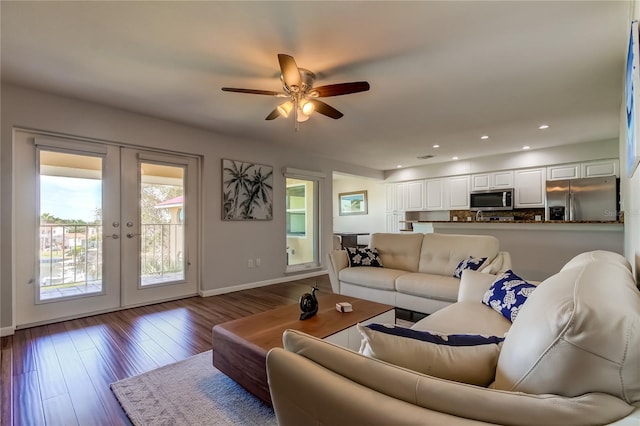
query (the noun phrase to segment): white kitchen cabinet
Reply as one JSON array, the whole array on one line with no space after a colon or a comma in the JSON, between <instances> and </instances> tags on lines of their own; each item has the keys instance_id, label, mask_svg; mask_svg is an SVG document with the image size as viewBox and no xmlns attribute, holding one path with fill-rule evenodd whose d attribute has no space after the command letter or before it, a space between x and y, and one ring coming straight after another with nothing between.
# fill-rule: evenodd
<instances>
[{"instance_id":1,"label":"white kitchen cabinet","mask_svg":"<svg viewBox=\"0 0 640 426\"><path fill-rule=\"evenodd\" d=\"M387 199L387 207L389 207L393 204L394 208L386 210L409 211L424 210L424 181L422 180L416 181L400 182L395 184L395 189L387 191L387 197L391 197L394 201L392 202Z\"/></svg>"},{"instance_id":2,"label":"white kitchen cabinet","mask_svg":"<svg viewBox=\"0 0 640 426\"><path fill-rule=\"evenodd\" d=\"M424 209L423 201L424 199L424 180L386 184L385 224L386 232L398 233L404 228L404 224L399 221L404 221L405 215L405 211L418 211Z\"/></svg>"},{"instance_id":3,"label":"white kitchen cabinet","mask_svg":"<svg viewBox=\"0 0 640 426\"><path fill-rule=\"evenodd\" d=\"M581 163L581 177L593 177L610 176L614 175L619 178L619 159L608 159L606 160L593 161Z\"/></svg>"},{"instance_id":4,"label":"white kitchen cabinet","mask_svg":"<svg viewBox=\"0 0 640 426\"><path fill-rule=\"evenodd\" d=\"M404 220L404 215L394 211L390 211L385 213L386 228L386 232L393 233L398 233L400 229L400 220Z\"/></svg>"},{"instance_id":5,"label":"white kitchen cabinet","mask_svg":"<svg viewBox=\"0 0 640 426\"><path fill-rule=\"evenodd\" d=\"M429 179L425 181L425 194L426 192L425 210L445 210L445 179L444 178L440 179Z\"/></svg>"},{"instance_id":6,"label":"white kitchen cabinet","mask_svg":"<svg viewBox=\"0 0 640 426\"><path fill-rule=\"evenodd\" d=\"M492 187L489 189L500 189L513 188L514 184L514 174L513 170L505 170L491 173L492 183Z\"/></svg>"},{"instance_id":7,"label":"white kitchen cabinet","mask_svg":"<svg viewBox=\"0 0 640 426\"><path fill-rule=\"evenodd\" d=\"M468 210L470 207L469 199L470 185L470 176L465 175L463 176L457 176L448 178L446 188L445 186L446 198L445 208L452 210Z\"/></svg>"},{"instance_id":8,"label":"white kitchen cabinet","mask_svg":"<svg viewBox=\"0 0 640 426\"><path fill-rule=\"evenodd\" d=\"M513 170L503 170L503 171L475 174L471 175L471 191L481 190L498 189L513 188L514 184L514 174Z\"/></svg>"},{"instance_id":9,"label":"white kitchen cabinet","mask_svg":"<svg viewBox=\"0 0 640 426\"><path fill-rule=\"evenodd\" d=\"M573 179L581 177L581 163L572 163L570 164L564 164L551 166L547 167L547 180L554 180Z\"/></svg>"},{"instance_id":10,"label":"white kitchen cabinet","mask_svg":"<svg viewBox=\"0 0 640 426\"><path fill-rule=\"evenodd\" d=\"M418 181L412 181L406 183L405 200L405 210L409 211L422 210L424 209L424 180L420 180Z\"/></svg>"},{"instance_id":11,"label":"white kitchen cabinet","mask_svg":"<svg viewBox=\"0 0 640 426\"><path fill-rule=\"evenodd\" d=\"M385 185L386 198L385 211L385 226L386 232L394 233L399 232L399 221L401 216L396 209L397 203L397 193L398 183L390 183Z\"/></svg>"},{"instance_id":12,"label":"white kitchen cabinet","mask_svg":"<svg viewBox=\"0 0 640 426\"><path fill-rule=\"evenodd\" d=\"M546 174L546 168L537 168L533 169L514 170L514 181L515 197L514 208L533 208L544 207L546 192L545 182Z\"/></svg>"},{"instance_id":13,"label":"white kitchen cabinet","mask_svg":"<svg viewBox=\"0 0 640 426\"><path fill-rule=\"evenodd\" d=\"M605 159L603 160L591 161L587 162L563 164L550 166L547 167L547 180L556 180L582 178L609 176L619 176L619 159Z\"/></svg>"},{"instance_id":14,"label":"white kitchen cabinet","mask_svg":"<svg viewBox=\"0 0 640 426\"><path fill-rule=\"evenodd\" d=\"M483 173L471 175L471 190L486 190L490 189L491 182L490 177L490 173Z\"/></svg>"},{"instance_id":15,"label":"white kitchen cabinet","mask_svg":"<svg viewBox=\"0 0 640 426\"><path fill-rule=\"evenodd\" d=\"M424 210L433 211L454 209L455 210L464 210L469 208L469 200L470 176L466 175L462 176L457 176L446 178L428 179L424 181L425 189L424 193L425 197Z\"/></svg>"},{"instance_id":16,"label":"white kitchen cabinet","mask_svg":"<svg viewBox=\"0 0 640 426\"><path fill-rule=\"evenodd\" d=\"M401 211L405 210L406 201L407 197L407 186L406 182L401 182L396 184L395 195L395 210Z\"/></svg>"},{"instance_id":17,"label":"white kitchen cabinet","mask_svg":"<svg viewBox=\"0 0 640 426\"><path fill-rule=\"evenodd\" d=\"M390 212L396 209L396 185L395 183L385 184L386 198L385 212Z\"/></svg>"}]
</instances>

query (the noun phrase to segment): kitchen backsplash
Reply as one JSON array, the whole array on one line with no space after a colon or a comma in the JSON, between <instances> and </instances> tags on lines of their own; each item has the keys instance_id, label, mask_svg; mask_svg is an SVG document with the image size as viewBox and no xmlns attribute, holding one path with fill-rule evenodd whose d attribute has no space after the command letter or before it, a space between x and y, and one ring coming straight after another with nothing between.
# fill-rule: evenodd
<instances>
[{"instance_id":1,"label":"kitchen backsplash","mask_svg":"<svg viewBox=\"0 0 640 426\"><path fill-rule=\"evenodd\" d=\"M516 209L509 211L491 211L483 212L483 218L494 217L513 218L513 220L520 221L535 221L536 216L540 216L542 221L544 221L544 216L545 212L543 208L538 209ZM469 216L473 222L476 220L476 212L468 210L451 210L449 220L454 221L456 216L458 221L467 221Z\"/></svg>"}]
</instances>

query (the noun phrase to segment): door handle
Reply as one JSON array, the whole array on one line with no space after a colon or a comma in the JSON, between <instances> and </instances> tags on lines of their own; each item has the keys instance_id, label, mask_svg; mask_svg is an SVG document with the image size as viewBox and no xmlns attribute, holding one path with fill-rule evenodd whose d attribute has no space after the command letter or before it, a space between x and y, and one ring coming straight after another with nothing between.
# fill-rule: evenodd
<instances>
[{"instance_id":1,"label":"door handle","mask_svg":"<svg viewBox=\"0 0 640 426\"><path fill-rule=\"evenodd\" d=\"M119 239L119 235L117 234L113 234L111 235L104 235L104 238L108 238Z\"/></svg>"},{"instance_id":2,"label":"door handle","mask_svg":"<svg viewBox=\"0 0 640 426\"><path fill-rule=\"evenodd\" d=\"M132 238L136 236L140 236L142 234L138 233L128 233L126 234L127 238Z\"/></svg>"}]
</instances>

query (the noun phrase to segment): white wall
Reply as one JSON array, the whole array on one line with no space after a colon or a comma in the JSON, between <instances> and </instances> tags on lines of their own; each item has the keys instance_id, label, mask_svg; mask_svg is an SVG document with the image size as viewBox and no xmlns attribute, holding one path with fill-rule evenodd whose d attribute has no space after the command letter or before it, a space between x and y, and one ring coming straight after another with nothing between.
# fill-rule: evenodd
<instances>
[{"instance_id":1,"label":"white wall","mask_svg":"<svg viewBox=\"0 0 640 426\"><path fill-rule=\"evenodd\" d=\"M2 265L0 280L0 328L12 326L12 239L12 129L16 127L172 151L177 150L202 156L202 258L201 262L202 290L211 290L284 278L286 237L285 232L285 182L283 171L285 166L325 173L321 194L321 254L332 248L332 174L335 169L347 169L349 165L312 156L301 150L276 148L257 141L240 140L175 123L100 105L45 93L10 85L2 85L2 94L0 164L1 203L0 218L0 261ZM274 219L270 221L221 221L221 158L229 158L274 166ZM359 174L382 179L382 172L361 167L353 167ZM261 257L261 268L247 268L247 259ZM324 265L324 254L320 258Z\"/></svg>"},{"instance_id":2,"label":"white wall","mask_svg":"<svg viewBox=\"0 0 640 426\"><path fill-rule=\"evenodd\" d=\"M383 181L339 174L334 174L333 181L333 232L367 232L371 234L377 232L386 232L385 214L386 195ZM366 189L368 198L368 215L341 216L339 215L338 194L345 192L352 192ZM369 240L368 236L360 236L357 241L361 244L368 244Z\"/></svg>"}]
</instances>

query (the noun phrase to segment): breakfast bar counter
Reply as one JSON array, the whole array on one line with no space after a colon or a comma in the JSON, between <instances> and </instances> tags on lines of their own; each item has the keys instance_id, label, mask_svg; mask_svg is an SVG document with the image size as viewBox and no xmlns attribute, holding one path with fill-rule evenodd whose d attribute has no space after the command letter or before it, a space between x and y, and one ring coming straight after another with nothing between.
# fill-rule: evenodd
<instances>
[{"instance_id":1,"label":"breakfast bar counter","mask_svg":"<svg viewBox=\"0 0 640 426\"><path fill-rule=\"evenodd\" d=\"M518 230L549 231L561 231L596 232L600 231L607 232L618 232L622 233L624 229L624 224L620 222L594 222L596 221L580 222L546 221L473 221L469 222L465 221L431 221L435 233L444 229L467 230L472 229L491 230L495 229L504 230Z\"/></svg>"},{"instance_id":2,"label":"breakfast bar counter","mask_svg":"<svg viewBox=\"0 0 640 426\"><path fill-rule=\"evenodd\" d=\"M528 221L505 221L501 222L475 221L439 222L430 222L434 233L451 234L491 235L500 241L500 249L510 252L513 272L526 279L543 280L557 272L565 263L579 253L594 250L607 250L622 254L624 246L624 224L619 222L601 222L591 223Z\"/></svg>"}]
</instances>

